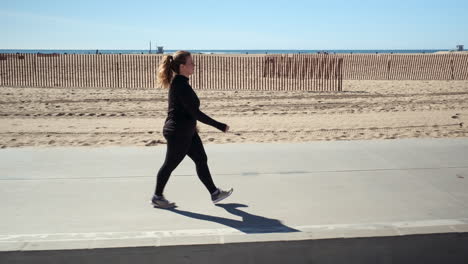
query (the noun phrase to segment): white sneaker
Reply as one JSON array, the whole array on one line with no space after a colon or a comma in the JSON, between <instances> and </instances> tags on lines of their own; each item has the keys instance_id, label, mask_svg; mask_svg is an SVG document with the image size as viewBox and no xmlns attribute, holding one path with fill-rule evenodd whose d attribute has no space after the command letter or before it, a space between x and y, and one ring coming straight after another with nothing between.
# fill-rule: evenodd
<instances>
[{"instance_id":1,"label":"white sneaker","mask_svg":"<svg viewBox=\"0 0 468 264\"><path fill-rule=\"evenodd\" d=\"M214 192L211 196L213 203L217 203L223 200L231 195L233 191L233 189L232 187L229 191L225 191L218 188L218 190Z\"/></svg>"},{"instance_id":2,"label":"white sneaker","mask_svg":"<svg viewBox=\"0 0 468 264\"><path fill-rule=\"evenodd\" d=\"M151 202L154 207L165 209L172 208L176 207L176 204L172 202L170 202L163 196L158 197L160 196L153 195Z\"/></svg>"}]
</instances>

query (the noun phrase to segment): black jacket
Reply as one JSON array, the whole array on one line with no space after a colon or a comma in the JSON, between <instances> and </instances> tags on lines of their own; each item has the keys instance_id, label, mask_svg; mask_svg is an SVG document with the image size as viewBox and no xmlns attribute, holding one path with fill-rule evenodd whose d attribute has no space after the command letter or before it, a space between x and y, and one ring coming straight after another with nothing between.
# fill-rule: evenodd
<instances>
[{"instance_id":1,"label":"black jacket","mask_svg":"<svg viewBox=\"0 0 468 264\"><path fill-rule=\"evenodd\" d=\"M192 134L196 129L196 124L197 120L201 122L214 127L222 131L226 130L226 124L218 122L199 110L200 102L198 97L188 82L188 78L182 75L176 75L172 81L169 89L168 102L168 115L163 130L165 134L180 133L184 133Z\"/></svg>"}]
</instances>

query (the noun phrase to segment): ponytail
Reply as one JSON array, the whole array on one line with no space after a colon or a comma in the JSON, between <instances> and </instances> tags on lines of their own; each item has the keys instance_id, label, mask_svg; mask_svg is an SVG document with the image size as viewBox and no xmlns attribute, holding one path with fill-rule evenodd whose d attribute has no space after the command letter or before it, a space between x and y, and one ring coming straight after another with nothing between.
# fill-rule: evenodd
<instances>
[{"instance_id":1,"label":"ponytail","mask_svg":"<svg viewBox=\"0 0 468 264\"><path fill-rule=\"evenodd\" d=\"M184 51L176 51L173 56L169 55L164 56L158 67L157 80L159 87L164 88L169 88L172 80L174 76L174 73L179 74L179 70L180 64L185 64L188 56L191 56L190 52Z\"/></svg>"},{"instance_id":2,"label":"ponytail","mask_svg":"<svg viewBox=\"0 0 468 264\"><path fill-rule=\"evenodd\" d=\"M158 70L157 79L159 87L163 88L167 88L169 87L173 77L173 70L171 69L171 65L173 61L173 57L171 55L167 55L166 57L165 55L159 66Z\"/></svg>"}]
</instances>

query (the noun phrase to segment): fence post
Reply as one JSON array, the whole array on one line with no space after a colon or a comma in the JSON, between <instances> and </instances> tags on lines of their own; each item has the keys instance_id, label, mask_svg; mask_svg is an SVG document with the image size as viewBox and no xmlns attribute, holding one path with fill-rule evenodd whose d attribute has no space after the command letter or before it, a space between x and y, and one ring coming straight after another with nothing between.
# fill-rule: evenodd
<instances>
[{"instance_id":1,"label":"fence post","mask_svg":"<svg viewBox=\"0 0 468 264\"><path fill-rule=\"evenodd\" d=\"M451 79L454 80L454 66L453 57L452 55L450 59L451 69Z\"/></svg>"},{"instance_id":2,"label":"fence post","mask_svg":"<svg viewBox=\"0 0 468 264\"><path fill-rule=\"evenodd\" d=\"M390 78L390 74L391 62L391 58L389 54L387 57L387 72L386 79L389 80Z\"/></svg>"},{"instance_id":3,"label":"fence post","mask_svg":"<svg viewBox=\"0 0 468 264\"><path fill-rule=\"evenodd\" d=\"M120 87L120 61L122 54L117 55L119 56L114 56L117 58L116 63L115 73L117 81L117 87Z\"/></svg>"}]
</instances>

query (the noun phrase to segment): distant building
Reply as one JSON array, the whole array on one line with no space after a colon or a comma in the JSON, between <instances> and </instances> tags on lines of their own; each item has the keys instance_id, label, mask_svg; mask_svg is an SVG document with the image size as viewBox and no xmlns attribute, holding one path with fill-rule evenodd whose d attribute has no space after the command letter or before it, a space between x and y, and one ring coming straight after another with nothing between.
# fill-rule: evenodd
<instances>
[{"instance_id":1,"label":"distant building","mask_svg":"<svg viewBox=\"0 0 468 264\"><path fill-rule=\"evenodd\" d=\"M164 53L163 46L158 46L157 49L157 54L163 54Z\"/></svg>"},{"instance_id":2,"label":"distant building","mask_svg":"<svg viewBox=\"0 0 468 264\"><path fill-rule=\"evenodd\" d=\"M463 51L464 49L464 45L457 45L456 48L457 46L457 51Z\"/></svg>"}]
</instances>

